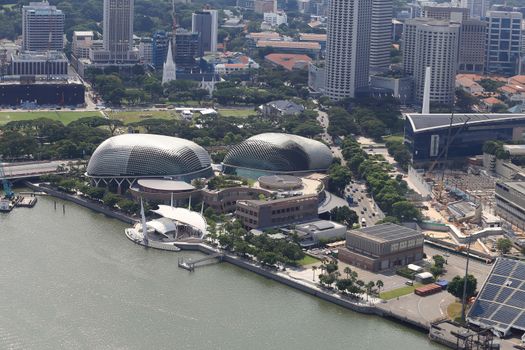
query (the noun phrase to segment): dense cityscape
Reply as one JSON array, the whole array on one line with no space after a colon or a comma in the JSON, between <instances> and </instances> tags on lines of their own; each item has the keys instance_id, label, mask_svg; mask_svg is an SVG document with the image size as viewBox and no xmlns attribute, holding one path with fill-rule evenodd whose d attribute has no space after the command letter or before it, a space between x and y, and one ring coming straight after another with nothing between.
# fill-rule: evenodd
<instances>
[{"instance_id":1,"label":"dense cityscape","mask_svg":"<svg viewBox=\"0 0 525 350\"><path fill-rule=\"evenodd\" d=\"M336 320L350 339L326 338L323 346L338 347L355 337L355 348L374 349L403 346L376 330L401 325L393 337L406 340L405 349L525 349L525 2L521 0L168 0L78 0L49 1L0 0L0 222L3 234L0 279L8 286L0 300L0 349L95 348L172 348L179 340L180 348L318 349L320 336L299 323L290 328L292 309L267 315L258 310L265 325L244 330L252 321L234 310L245 308L233 283L250 275L261 294L252 291L254 308L259 300L278 305L270 288L282 285L306 311L310 298L318 301L317 310L297 317L319 317L327 325ZM188 303L177 301L170 289L186 286ZM121 329L115 320L153 328L137 339L146 329ZM279 336L279 331L302 334L301 339ZM214 280L204 288L198 275ZM275 342L258 339L275 332ZM222 328L231 319L237 330ZM211 300L204 290L217 289ZM357 321L340 320L341 312ZM146 302L134 300L142 292ZM369 322L361 314L375 316ZM138 293L129 295L131 284Z\"/></svg>"}]
</instances>

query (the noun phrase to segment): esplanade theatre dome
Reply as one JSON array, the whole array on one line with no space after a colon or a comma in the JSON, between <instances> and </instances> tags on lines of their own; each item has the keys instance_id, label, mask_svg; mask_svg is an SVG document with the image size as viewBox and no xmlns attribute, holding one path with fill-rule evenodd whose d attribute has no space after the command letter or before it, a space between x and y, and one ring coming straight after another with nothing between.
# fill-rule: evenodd
<instances>
[{"instance_id":1,"label":"esplanade theatre dome","mask_svg":"<svg viewBox=\"0 0 525 350\"><path fill-rule=\"evenodd\" d=\"M126 178L133 181L139 178L171 177L178 180L188 181L200 177L210 177L212 173L210 156L204 148L191 141L179 138L152 134L125 134L109 138L99 145L91 157L87 169L87 175L94 179Z\"/></svg>"},{"instance_id":2,"label":"esplanade theatre dome","mask_svg":"<svg viewBox=\"0 0 525 350\"><path fill-rule=\"evenodd\" d=\"M330 149L321 142L303 137L289 134L279 133L263 133L249 138L232 148L227 154L223 162L227 173L235 173L246 176L277 173L293 174L304 173L327 170L332 162L332 155Z\"/></svg>"}]
</instances>

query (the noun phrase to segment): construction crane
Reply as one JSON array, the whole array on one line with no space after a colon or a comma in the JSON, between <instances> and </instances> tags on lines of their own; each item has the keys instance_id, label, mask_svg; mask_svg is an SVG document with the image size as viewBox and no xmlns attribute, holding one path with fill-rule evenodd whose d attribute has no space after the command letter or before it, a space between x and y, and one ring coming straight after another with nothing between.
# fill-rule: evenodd
<instances>
[{"instance_id":1,"label":"construction crane","mask_svg":"<svg viewBox=\"0 0 525 350\"><path fill-rule=\"evenodd\" d=\"M450 124L449 124L447 140L445 147L438 155L434 162L432 164L428 171L428 174L432 172L443 155L445 156L445 167L448 160L448 154L449 148L452 143L455 139L463 130L468 122L471 118L467 116L462 126L452 135L452 127L453 123L454 113L452 112L450 119ZM444 188L444 180L445 168L443 169L440 180L437 185L437 201L441 200L442 192Z\"/></svg>"},{"instance_id":2,"label":"construction crane","mask_svg":"<svg viewBox=\"0 0 525 350\"><path fill-rule=\"evenodd\" d=\"M3 164L0 158L0 179L2 182L3 189L5 196L5 198L10 199L14 198L14 193L11 188L11 186L9 182L5 173Z\"/></svg>"}]
</instances>

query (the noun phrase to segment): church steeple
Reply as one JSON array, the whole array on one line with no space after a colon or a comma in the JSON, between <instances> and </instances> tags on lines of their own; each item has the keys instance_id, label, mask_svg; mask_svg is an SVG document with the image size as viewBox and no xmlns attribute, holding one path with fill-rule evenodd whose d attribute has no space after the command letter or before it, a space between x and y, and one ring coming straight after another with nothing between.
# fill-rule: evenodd
<instances>
[{"instance_id":1,"label":"church steeple","mask_svg":"<svg viewBox=\"0 0 525 350\"><path fill-rule=\"evenodd\" d=\"M165 84L171 81L176 80L176 67L175 63L173 59L171 41L170 39L169 43L166 61L165 62L163 66L162 84L164 85Z\"/></svg>"}]
</instances>

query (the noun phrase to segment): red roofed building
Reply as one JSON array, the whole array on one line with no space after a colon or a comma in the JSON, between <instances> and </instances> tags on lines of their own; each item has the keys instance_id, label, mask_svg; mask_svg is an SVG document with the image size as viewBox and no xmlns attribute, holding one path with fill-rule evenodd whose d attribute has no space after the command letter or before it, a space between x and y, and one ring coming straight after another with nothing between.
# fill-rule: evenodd
<instances>
[{"instance_id":1,"label":"red roofed building","mask_svg":"<svg viewBox=\"0 0 525 350\"><path fill-rule=\"evenodd\" d=\"M297 70L307 69L308 65L313 60L309 56L302 54L283 54L273 53L265 56L265 60L273 65L282 67L288 71Z\"/></svg>"}]
</instances>

